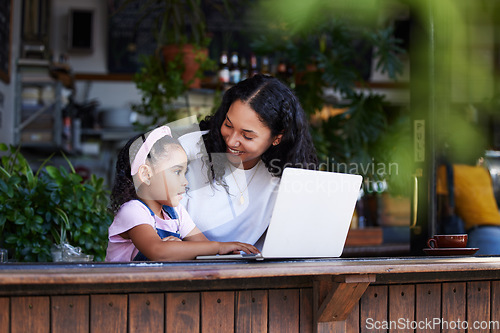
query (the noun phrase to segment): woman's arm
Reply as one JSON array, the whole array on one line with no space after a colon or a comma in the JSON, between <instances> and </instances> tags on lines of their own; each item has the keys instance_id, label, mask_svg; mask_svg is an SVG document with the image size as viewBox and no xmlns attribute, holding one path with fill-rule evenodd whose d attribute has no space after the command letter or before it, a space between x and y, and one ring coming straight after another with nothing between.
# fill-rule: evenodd
<instances>
[{"instance_id":1,"label":"woman's arm","mask_svg":"<svg viewBox=\"0 0 500 333\"><path fill-rule=\"evenodd\" d=\"M247 253L259 253L258 249L249 244L238 242L223 242L207 241L204 235L205 240L183 242L171 241L163 242L154 229L149 225L145 224L141 224L129 230L127 234L139 251L152 261L162 261L185 260L195 259L199 255L207 255L232 253L238 251L243 251ZM189 240L194 240L190 237L201 238L198 233L191 236L188 235Z\"/></svg>"},{"instance_id":2,"label":"woman's arm","mask_svg":"<svg viewBox=\"0 0 500 333\"><path fill-rule=\"evenodd\" d=\"M199 227L195 227L192 231L188 233L184 239L186 241L208 241L208 240L204 234L197 228Z\"/></svg>"}]
</instances>

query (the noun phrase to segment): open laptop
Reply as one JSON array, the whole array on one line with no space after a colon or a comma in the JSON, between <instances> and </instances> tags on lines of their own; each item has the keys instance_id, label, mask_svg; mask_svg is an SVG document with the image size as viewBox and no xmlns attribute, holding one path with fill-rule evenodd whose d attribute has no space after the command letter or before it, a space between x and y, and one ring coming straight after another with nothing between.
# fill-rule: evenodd
<instances>
[{"instance_id":1,"label":"open laptop","mask_svg":"<svg viewBox=\"0 0 500 333\"><path fill-rule=\"evenodd\" d=\"M338 257L342 254L343 249L361 186L362 176L357 175L292 168L285 168L281 180L272 216L260 255L237 254L198 256L197 259L222 259L305 258Z\"/></svg>"}]
</instances>

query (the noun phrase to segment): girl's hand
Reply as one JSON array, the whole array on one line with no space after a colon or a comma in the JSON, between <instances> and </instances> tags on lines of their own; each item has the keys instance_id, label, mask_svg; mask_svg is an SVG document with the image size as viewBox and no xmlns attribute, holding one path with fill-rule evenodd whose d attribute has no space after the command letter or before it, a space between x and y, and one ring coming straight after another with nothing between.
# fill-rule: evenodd
<instances>
[{"instance_id":1,"label":"girl's hand","mask_svg":"<svg viewBox=\"0 0 500 333\"><path fill-rule=\"evenodd\" d=\"M168 236L164 238L163 237L162 241L183 241L177 237L173 236Z\"/></svg>"},{"instance_id":2,"label":"girl's hand","mask_svg":"<svg viewBox=\"0 0 500 333\"><path fill-rule=\"evenodd\" d=\"M236 253L240 251L243 251L248 254L256 254L261 252L254 246L246 243L236 242L219 242L219 249L218 254L223 254Z\"/></svg>"}]
</instances>

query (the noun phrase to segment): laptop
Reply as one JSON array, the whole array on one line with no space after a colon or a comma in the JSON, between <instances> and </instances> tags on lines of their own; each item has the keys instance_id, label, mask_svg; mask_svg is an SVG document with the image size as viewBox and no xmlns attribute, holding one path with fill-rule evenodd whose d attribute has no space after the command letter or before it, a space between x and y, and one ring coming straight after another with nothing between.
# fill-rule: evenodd
<instances>
[{"instance_id":1,"label":"laptop","mask_svg":"<svg viewBox=\"0 0 500 333\"><path fill-rule=\"evenodd\" d=\"M339 257L342 253L352 217L359 194L363 176L357 175L293 168L284 168L272 216L263 244L261 253L257 255L253 254L235 254L200 256L196 259L232 259L305 258L314 258Z\"/></svg>"}]
</instances>

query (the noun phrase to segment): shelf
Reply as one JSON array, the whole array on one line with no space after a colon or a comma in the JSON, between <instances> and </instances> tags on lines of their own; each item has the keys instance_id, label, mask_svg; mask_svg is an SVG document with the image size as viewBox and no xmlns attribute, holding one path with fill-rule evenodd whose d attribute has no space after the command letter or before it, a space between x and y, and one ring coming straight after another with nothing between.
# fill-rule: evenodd
<instances>
[{"instance_id":1,"label":"shelf","mask_svg":"<svg viewBox=\"0 0 500 333\"><path fill-rule=\"evenodd\" d=\"M347 236L345 244L346 247L355 246L374 246L382 244L383 240L383 232L382 228L378 227L373 227L369 228L350 229Z\"/></svg>"},{"instance_id":2,"label":"shelf","mask_svg":"<svg viewBox=\"0 0 500 333\"><path fill-rule=\"evenodd\" d=\"M127 81L132 82L134 74L128 73L74 73L74 79L84 81ZM373 89L409 89L409 82L402 82L380 81L376 81L374 82L367 82L362 85L361 83L356 83L356 86L359 88L367 87ZM204 82L202 82L202 86L209 90L216 90L223 89L220 84L216 84Z\"/></svg>"},{"instance_id":3,"label":"shelf","mask_svg":"<svg viewBox=\"0 0 500 333\"><path fill-rule=\"evenodd\" d=\"M134 74L123 74L117 73L111 74L89 73L75 73L74 75L74 79L76 80L87 81L128 81L132 82Z\"/></svg>"},{"instance_id":4,"label":"shelf","mask_svg":"<svg viewBox=\"0 0 500 333\"><path fill-rule=\"evenodd\" d=\"M24 147L56 147L58 148L62 146L62 116L61 95L62 87L61 83L50 76L49 69L49 63L45 61L34 59L19 59L17 68L16 81L14 137L14 143L22 145Z\"/></svg>"},{"instance_id":5,"label":"shelf","mask_svg":"<svg viewBox=\"0 0 500 333\"><path fill-rule=\"evenodd\" d=\"M99 137L103 141L116 141L125 140L129 139L136 134L139 134L139 132L135 131L133 127L127 128L114 128L92 129L81 129L81 136L92 136Z\"/></svg>"}]
</instances>

